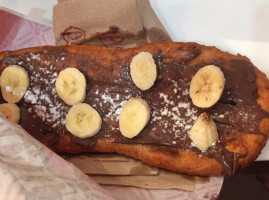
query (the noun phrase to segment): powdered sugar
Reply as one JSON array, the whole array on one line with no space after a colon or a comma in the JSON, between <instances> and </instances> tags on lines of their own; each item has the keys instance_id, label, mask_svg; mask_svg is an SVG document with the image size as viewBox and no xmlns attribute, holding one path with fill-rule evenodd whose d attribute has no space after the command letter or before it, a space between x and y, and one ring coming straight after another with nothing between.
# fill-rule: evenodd
<instances>
[{"instance_id":1,"label":"powdered sugar","mask_svg":"<svg viewBox=\"0 0 269 200\"><path fill-rule=\"evenodd\" d=\"M184 96L189 95L189 91L190 90L186 89L182 92L182 95L186 95Z\"/></svg>"},{"instance_id":2,"label":"powdered sugar","mask_svg":"<svg viewBox=\"0 0 269 200\"><path fill-rule=\"evenodd\" d=\"M39 61L42 60L40 58L40 54L36 54L30 53L31 59ZM27 61L29 61L30 61L30 57L29 60L28 59L27 57Z\"/></svg>"},{"instance_id":3,"label":"powdered sugar","mask_svg":"<svg viewBox=\"0 0 269 200\"><path fill-rule=\"evenodd\" d=\"M28 102L32 104L37 104L38 102L39 95L40 93L40 89L37 87L33 87L33 89L31 90L27 90L24 97L25 101Z\"/></svg>"},{"instance_id":4,"label":"powdered sugar","mask_svg":"<svg viewBox=\"0 0 269 200\"><path fill-rule=\"evenodd\" d=\"M50 61L44 61L44 62L48 67L50 65Z\"/></svg>"},{"instance_id":5,"label":"powdered sugar","mask_svg":"<svg viewBox=\"0 0 269 200\"><path fill-rule=\"evenodd\" d=\"M130 86L122 88L123 79L120 76L110 81L108 87L104 88L97 84L90 85L87 90L87 96L86 101L98 111L102 117L103 122L109 124L109 130L118 131L119 121L120 115L123 107L132 96L144 96L151 108L151 113L150 124L154 122L158 125L152 126L152 131L161 131L165 134L166 133L172 134L172 139L168 142L177 146L180 140L186 140L188 136L188 131L190 130L196 119L197 111L188 100L189 93L188 89L183 89L182 84L181 80L168 80L168 88L160 88L160 90L152 90L154 98L153 101L147 96L151 91L142 92ZM28 110L29 113L33 113L41 118L44 122L53 123L49 126L56 127L59 125L64 125L67 112L67 110L71 107L66 105L61 101L56 92L55 85L57 74L55 67L61 64L67 58L60 56L54 61L43 61L44 59L38 54L30 53L29 60L34 62L29 63L28 67L31 72L31 85L25 96L25 100L27 103L32 105ZM41 67L35 66L37 62L35 61L40 61L42 65ZM88 94L93 95L88 99ZM158 93L155 91L163 91ZM162 126L159 130L158 126ZM33 65L36 68L33 70Z\"/></svg>"},{"instance_id":6,"label":"powdered sugar","mask_svg":"<svg viewBox=\"0 0 269 200\"><path fill-rule=\"evenodd\" d=\"M160 101L162 101L162 103L160 103L164 106L159 110L155 109L152 113L152 122L157 121L159 125L164 127L161 130L165 133L168 131L172 131L174 135L174 138L182 139L186 139L187 135L188 134L180 134L183 132L188 132L191 128L195 121L196 120L197 110L191 107L191 103L189 102L177 102L173 96L170 97L168 94L163 93L159 93ZM187 95L188 93L187 91L183 91L181 95ZM179 100L181 99L176 99ZM169 130L166 129L168 128Z\"/></svg>"},{"instance_id":7,"label":"powdered sugar","mask_svg":"<svg viewBox=\"0 0 269 200\"><path fill-rule=\"evenodd\" d=\"M8 85L8 86L5 87L5 91L8 93L11 93L16 96L21 97L23 96L24 92L19 93L19 94L13 90L12 91L12 87ZM27 89L25 87L21 87L23 88L21 89L25 91Z\"/></svg>"},{"instance_id":8,"label":"powdered sugar","mask_svg":"<svg viewBox=\"0 0 269 200\"><path fill-rule=\"evenodd\" d=\"M196 144L193 142L191 142L191 146L194 147L196 147Z\"/></svg>"},{"instance_id":9,"label":"powdered sugar","mask_svg":"<svg viewBox=\"0 0 269 200\"><path fill-rule=\"evenodd\" d=\"M31 81L29 89L25 92L24 101L33 106L28 109L28 112L36 115L41 118L45 122L52 123L52 126L55 127L59 125L65 123L65 117L66 113L63 111L64 105L59 99L56 91L55 86L56 79L58 75L54 69L55 67L48 61L43 62L50 67L49 68L45 67L39 67L34 70L33 65L29 65L29 71L31 74L30 79ZM40 61L40 54L34 54L30 53L32 59Z\"/></svg>"},{"instance_id":10,"label":"powdered sugar","mask_svg":"<svg viewBox=\"0 0 269 200\"><path fill-rule=\"evenodd\" d=\"M117 93L115 97L110 96L112 95L108 93L105 93L101 95L101 98L104 104L108 103L109 104L109 110L107 114L106 113L104 121L105 120L106 122L107 118L111 118L112 120L117 121L119 120L119 118L122 108L129 99L132 96L130 95L126 96L125 99L126 100L120 100L120 96Z\"/></svg>"},{"instance_id":11,"label":"powdered sugar","mask_svg":"<svg viewBox=\"0 0 269 200\"><path fill-rule=\"evenodd\" d=\"M12 90L13 89L9 86L6 86L5 88L6 92L11 92Z\"/></svg>"}]
</instances>

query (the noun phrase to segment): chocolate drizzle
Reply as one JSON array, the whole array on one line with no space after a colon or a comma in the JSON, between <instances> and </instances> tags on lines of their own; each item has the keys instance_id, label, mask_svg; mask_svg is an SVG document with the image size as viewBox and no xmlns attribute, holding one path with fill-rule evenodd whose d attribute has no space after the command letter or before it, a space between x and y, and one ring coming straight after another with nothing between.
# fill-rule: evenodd
<instances>
[{"instance_id":1,"label":"chocolate drizzle","mask_svg":"<svg viewBox=\"0 0 269 200\"><path fill-rule=\"evenodd\" d=\"M176 149L184 149L193 151L200 155L216 159L224 168L227 174L232 174L235 170L238 157L242 155L231 153L223 147L221 140L204 152L199 151L188 137L188 133L200 113L205 112L211 115L217 125L220 139L229 132L260 133L258 127L261 120L267 115L256 102L257 96L256 76L253 65L244 60L231 60L227 63L220 60L212 60L210 64L214 64L220 67L225 74L226 82L224 92L219 102L209 109L200 109L193 105L189 96L189 85L192 77L201 66L188 64L200 54L200 50L191 45L188 49L180 48L178 50L182 56L179 63L166 57L160 52L154 55L155 63L157 64L158 76L154 86L147 91L140 91L133 83L129 74L129 59L123 56L116 57L110 65L101 66L106 62L106 58L98 59L92 56L73 54L56 49L48 51L35 53L25 53L20 55L7 57L0 61L2 71L8 65L16 64L22 66L28 71L31 78L31 84L25 96L19 103L21 110L21 116L20 125L36 138L42 141L52 148L63 135L69 135L72 142L79 144L82 148L89 149L93 147L99 138L112 140L117 143L134 144L145 144L163 147L167 146ZM85 102L94 107L100 114L103 120L101 131L95 137L83 139L76 138L65 129L65 118L69 108L57 95L55 89L55 79L61 70L72 65L77 66L86 76L88 85L86 98ZM121 109L130 97L141 97L147 101L151 109L151 117L150 121L143 131L135 138L129 139L122 136L119 131L118 122Z\"/></svg>"}]
</instances>

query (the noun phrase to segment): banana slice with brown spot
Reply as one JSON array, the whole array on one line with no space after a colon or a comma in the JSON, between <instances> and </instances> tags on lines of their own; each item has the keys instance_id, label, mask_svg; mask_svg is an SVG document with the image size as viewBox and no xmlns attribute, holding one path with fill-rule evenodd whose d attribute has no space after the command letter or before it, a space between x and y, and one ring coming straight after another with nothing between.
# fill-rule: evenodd
<instances>
[{"instance_id":1,"label":"banana slice with brown spot","mask_svg":"<svg viewBox=\"0 0 269 200\"><path fill-rule=\"evenodd\" d=\"M194 105L198 107L204 108L208 108L214 105L220 98L223 92L225 84L225 78L223 73L220 68L214 65L208 65L204 67L198 70L198 71L194 76L191 81L190 88L190 96Z\"/></svg>"}]
</instances>

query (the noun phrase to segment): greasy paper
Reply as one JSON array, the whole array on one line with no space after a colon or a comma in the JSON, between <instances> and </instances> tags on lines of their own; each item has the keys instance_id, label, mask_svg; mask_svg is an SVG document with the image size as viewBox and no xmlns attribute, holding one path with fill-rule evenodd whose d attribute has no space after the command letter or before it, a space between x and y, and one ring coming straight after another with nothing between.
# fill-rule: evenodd
<instances>
[{"instance_id":1,"label":"greasy paper","mask_svg":"<svg viewBox=\"0 0 269 200\"><path fill-rule=\"evenodd\" d=\"M56 45L84 44L102 46L121 49L139 46L145 43L149 43L165 41L171 41L170 37L163 27L152 9L148 0L97 0L99 1L91 0L62 0L54 7L53 20L54 33Z\"/></svg>"}]
</instances>

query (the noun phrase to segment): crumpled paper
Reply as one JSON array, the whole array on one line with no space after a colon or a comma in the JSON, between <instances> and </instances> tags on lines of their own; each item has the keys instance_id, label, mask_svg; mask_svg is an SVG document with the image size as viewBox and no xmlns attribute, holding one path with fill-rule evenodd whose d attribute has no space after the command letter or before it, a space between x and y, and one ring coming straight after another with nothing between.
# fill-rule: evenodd
<instances>
[{"instance_id":1,"label":"crumpled paper","mask_svg":"<svg viewBox=\"0 0 269 200\"><path fill-rule=\"evenodd\" d=\"M0 114L0 175L1 179L0 184L0 195L1 199L25 199L29 200L34 199L51 199L55 200L70 199L78 199L82 200L97 199L113 199L109 194L102 189L100 185L97 184L79 170L73 165L63 159L33 138L18 125L8 122L1 112Z\"/></svg>"},{"instance_id":2,"label":"crumpled paper","mask_svg":"<svg viewBox=\"0 0 269 200\"><path fill-rule=\"evenodd\" d=\"M30 47L46 45L53 45L55 44L54 40L53 29L44 25L25 19L9 13L0 9L0 51L9 50L15 50L23 48Z\"/></svg>"}]
</instances>

